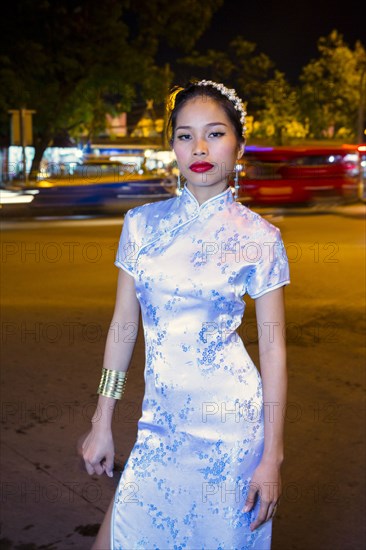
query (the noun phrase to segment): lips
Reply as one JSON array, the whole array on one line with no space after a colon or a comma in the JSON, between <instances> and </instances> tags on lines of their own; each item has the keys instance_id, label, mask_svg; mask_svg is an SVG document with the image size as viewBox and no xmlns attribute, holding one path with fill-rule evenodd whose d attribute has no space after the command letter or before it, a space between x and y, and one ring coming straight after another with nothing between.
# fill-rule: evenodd
<instances>
[{"instance_id":1,"label":"lips","mask_svg":"<svg viewBox=\"0 0 366 550\"><path fill-rule=\"evenodd\" d=\"M213 164L205 162L197 162L195 163L194 163L189 167L191 171L198 173L202 173L207 171L213 168L214 166Z\"/></svg>"}]
</instances>

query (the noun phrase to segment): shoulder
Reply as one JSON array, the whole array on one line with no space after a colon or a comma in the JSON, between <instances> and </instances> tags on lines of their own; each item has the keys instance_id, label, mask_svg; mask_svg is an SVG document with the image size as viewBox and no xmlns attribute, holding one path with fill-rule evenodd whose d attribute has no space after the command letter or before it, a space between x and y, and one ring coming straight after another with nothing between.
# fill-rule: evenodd
<instances>
[{"instance_id":1,"label":"shoulder","mask_svg":"<svg viewBox=\"0 0 366 550\"><path fill-rule=\"evenodd\" d=\"M234 205L234 218L238 229L245 232L245 234L255 237L266 237L279 238L281 233L279 228L254 211L237 201Z\"/></svg>"},{"instance_id":2,"label":"shoulder","mask_svg":"<svg viewBox=\"0 0 366 550\"><path fill-rule=\"evenodd\" d=\"M135 241L141 245L145 244L161 233L163 224L168 220L174 219L178 204L178 197L173 197L168 199L148 203L129 209L126 213L124 219L124 224L127 223L129 230L133 235Z\"/></svg>"},{"instance_id":3,"label":"shoulder","mask_svg":"<svg viewBox=\"0 0 366 550\"><path fill-rule=\"evenodd\" d=\"M146 222L154 217L159 217L164 216L172 210L175 206L177 202L177 197L172 197L170 198L153 202L145 203L139 206L129 209L126 213L130 220L143 220Z\"/></svg>"},{"instance_id":4,"label":"shoulder","mask_svg":"<svg viewBox=\"0 0 366 550\"><path fill-rule=\"evenodd\" d=\"M129 224L137 228L146 225L150 225L153 220L157 220L165 217L172 211L174 211L177 203L177 197L173 197L168 199L153 202L145 203L139 206L129 209L124 216L124 220L129 222Z\"/></svg>"}]
</instances>

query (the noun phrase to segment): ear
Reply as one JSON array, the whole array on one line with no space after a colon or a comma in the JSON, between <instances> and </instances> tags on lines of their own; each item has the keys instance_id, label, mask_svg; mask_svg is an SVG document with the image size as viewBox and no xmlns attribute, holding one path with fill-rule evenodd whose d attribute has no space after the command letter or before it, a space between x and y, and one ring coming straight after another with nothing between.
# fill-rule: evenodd
<instances>
[{"instance_id":1,"label":"ear","mask_svg":"<svg viewBox=\"0 0 366 550\"><path fill-rule=\"evenodd\" d=\"M238 149L238 153L237 157L238 161L243 155L245 150L245 142L242 142L239 147Z\"/></svg>"}]
</instances>

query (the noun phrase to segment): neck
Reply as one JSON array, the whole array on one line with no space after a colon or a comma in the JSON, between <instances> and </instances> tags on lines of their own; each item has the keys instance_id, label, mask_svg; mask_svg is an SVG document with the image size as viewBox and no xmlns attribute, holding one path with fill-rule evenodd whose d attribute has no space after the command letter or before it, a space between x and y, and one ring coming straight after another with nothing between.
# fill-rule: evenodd
<instances>
[{"instance_id":1,"label":"neck","mask_svg":"<svg viewBox=\"0 0 366 550\"><path fill-rule=\"evenodd\" d=\"M187 187L190 192L194 195L200 205L207 200L221 193L230 187L226 182L223 185L222 183L217 185L206 187L199 186L190 184L192 183L187 182Z\"/></svg>"}]
</instances>

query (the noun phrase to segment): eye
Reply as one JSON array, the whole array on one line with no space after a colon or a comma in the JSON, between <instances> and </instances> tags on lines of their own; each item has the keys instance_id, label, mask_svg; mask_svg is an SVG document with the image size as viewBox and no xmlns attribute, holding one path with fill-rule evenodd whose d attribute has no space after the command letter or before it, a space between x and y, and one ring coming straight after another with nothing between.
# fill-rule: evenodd
<instances>
[{"instance_id":1,"label":"eye","mask_svg":"<svg viewBox=\"0 0 366 550\"><path fill-rule=\"evenodd\" d=\"M216 132L212 132L211 131L210 136L216 137L220 137L226 134L224 132L220 132L218 131Z\"/></svg>"},{"instance_id":2,"label":"eye","mask_svg":"<svg viewBox=\"0 0 366 550\"><path fill-rule=\"evenodd\" d=\"M177 139L180 140L184 141L190 139L190 135L188 134L181 134L177 136Z\"/></svg>"}]
</instances>

